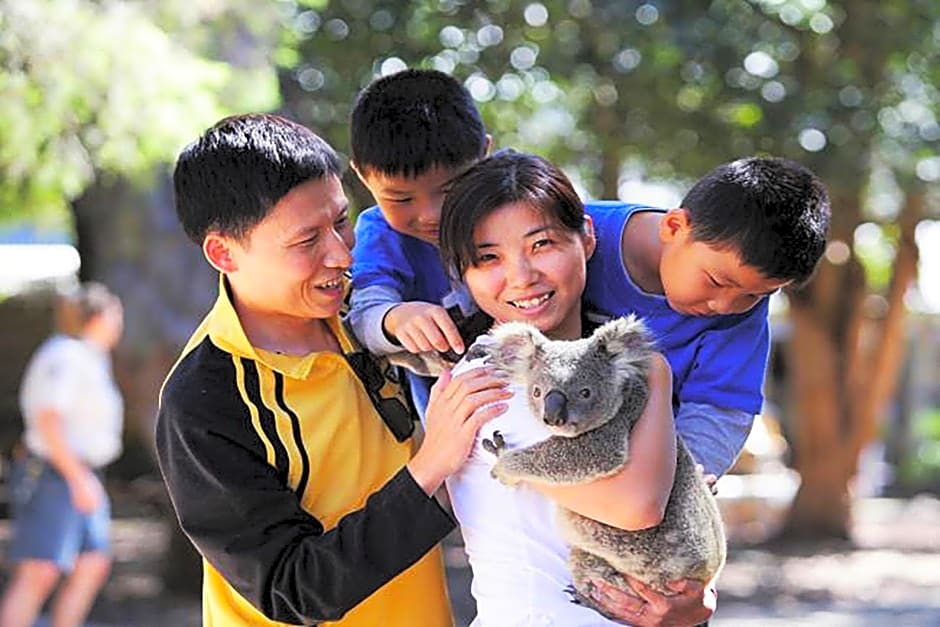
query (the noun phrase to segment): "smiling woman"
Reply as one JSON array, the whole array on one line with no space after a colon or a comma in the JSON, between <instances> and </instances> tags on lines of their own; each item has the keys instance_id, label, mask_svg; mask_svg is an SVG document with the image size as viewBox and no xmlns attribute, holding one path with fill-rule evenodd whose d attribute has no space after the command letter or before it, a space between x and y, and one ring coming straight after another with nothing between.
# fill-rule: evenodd
<instances>
[{"instance_id":1,"label":"smiling woman","mask_svg":"<svg viewBox=\"0 0 940 627\"><path fill-rule=\"evenodd\" d=\"M482 428L466 465L446 482L461 527L474 578L471 589L477 602L478 618L474 625L536 624L615 625L585 605L573 604L564 589L573 582L565 564L569 553L554 522L555 507L561 506L616 527L642 530L661 521L676 465L675 433L671 408L671 372L663 357L657 357L648 377L650 397L637 424L636 439L630 442L630 463L609 476L586 484L550 486L544 482L523 480L517 488L508 488L493 479L494 457L482 442L499 431L515 449L547 438L544 425L530 413L529 393L524 385L516 385L507 412ZM582 317L582 295L586 282L586 264L596 247L593 224L567 177L554 165L535 155L501 151L475 165L454 181L442 208L440 257L455 279L462 278L480 309L498 322L525 321L555 340L576 340L591 332L591 323ZM479 337L453 372L471 371L484 362L472 357L493 339L489 334ZM633 615L617 599L602 603L604 615L626 620ZM683 601L696 609L694 593L662 600L663 606Z\"/></svg>"}]
</instances>

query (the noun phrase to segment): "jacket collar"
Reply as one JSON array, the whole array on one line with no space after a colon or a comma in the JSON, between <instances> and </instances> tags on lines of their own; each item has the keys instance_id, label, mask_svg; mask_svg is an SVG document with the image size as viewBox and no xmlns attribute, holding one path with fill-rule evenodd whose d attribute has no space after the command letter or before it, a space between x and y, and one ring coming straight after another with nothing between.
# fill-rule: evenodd
<instances>
[{"instance_id":1,"label":"jacket collar","mask_svg":"<svg viewBox=\"0 0 940 627\"><path fill-rule=\"evenodd\" d=\"M306 379L317 359L329 353L325 352L314 352L301 356L280 354L255 347L249 341L232 303L230 289L224 275L220 274L218 297L208 317L208 334L212 342L221 349L234 355L254 360L263 364L275 371L294 379ZM352 351L350 342L344 333L338 315L324 320L338 340L344 352Z\"/></svg>"}]
</instances>

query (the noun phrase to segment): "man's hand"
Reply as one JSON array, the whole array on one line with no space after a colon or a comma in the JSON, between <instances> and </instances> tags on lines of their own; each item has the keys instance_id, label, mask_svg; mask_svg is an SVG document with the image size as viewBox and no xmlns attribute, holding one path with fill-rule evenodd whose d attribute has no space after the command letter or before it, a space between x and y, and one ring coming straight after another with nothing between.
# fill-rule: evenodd
<instances>
[{"instance_id":1,"label":"man's hand","mask_svg":"<svg viewBox=\"0 0 940 627\"><path fill-rule=\"evenodd\" d=\"M513 395L507 388L507 381L496 375L487 367L470 370L454 377L445 371L431 388L425 419L425 436L418 451L407 465L415 480L430 497L447 477L461 467L471 451L479 428L488 421L505 412L508 406L505 401Z\"/></svg>"},{"instance_id":2,"label":"man's hand","mask_svg":"<svg viewBox=\"0 0 940 627\"><path fill-rule=\"evenodd\" d=\"M458 354L463 354L465 348L459 332L455 324L442 306L424 302L414 301L400 304L389 310L384 316L383 327L386 334L396 339L408 352L417 353L433 351L444 352L451 350Z\"/></svg>"},{"instance_id":3,"label":"man's hand","mask_svg":"<svg viewBox=\"0 0 940 627\"><path fill-rule=\"evenodd\" d=\"M636 579L627 577L636 595L620 589L602 580L594 580L594 590L591 597L607 614L624 623L636 627L681 627L698 625L708 620L715 611L717 600L717 592L712 588L706 588L702 582L695 580L682 580L667 584L673 594L663 595Z\"/></svg>"}]
</instances>

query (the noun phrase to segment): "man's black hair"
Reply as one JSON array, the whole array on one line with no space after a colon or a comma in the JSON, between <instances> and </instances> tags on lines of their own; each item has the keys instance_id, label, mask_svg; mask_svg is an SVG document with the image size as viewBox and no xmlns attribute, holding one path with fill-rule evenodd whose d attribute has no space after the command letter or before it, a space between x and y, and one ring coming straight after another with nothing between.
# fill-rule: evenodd
<instances>
[{"instance_id":1,"label":"man's black hair","mask_svg":"<svg viewBox=\"0 0 940 627\"><path fill-rule=\"evenodd\" d=\"M723 164L700 179L685 196L681 205L688 213L694 239L721 249L737 251L743 264L756 268L768 279L793 280L797 284L805 282L811 275L825 249L830 217L829 199L824 185L810 170L796 162L784 159L751 157Z\"/></svg>"},{"instance_id":2,"label":"man's black hair","mask_svg":"<svg viewBox=\"0 0 940 627\"><path fill-rule=\"evenodd\" d=\"M469 164L483 157L487 146L486 130L471 95L453 76L434 70L410 69L374 80L358 96L351 115L351 158L361 174L375 172L389 176L417 177L435 166L453 168Z\"/></svg>"},{"instance_id":3,"label":"man's black hair","mask_svg":"<svg viewBox=\"0 0 940 627\"><path fill-rule=\"evenodd\" d=\"M183 149L177 161L173 177L177 215L188 237L200 245L210 231L240 239L244 238L288 192L304 182L340 175L340 163L333 149L308 128L279 116L268 114L244 114L223 119L210 128L198 139Z\"/></svg>"}]
</instances>

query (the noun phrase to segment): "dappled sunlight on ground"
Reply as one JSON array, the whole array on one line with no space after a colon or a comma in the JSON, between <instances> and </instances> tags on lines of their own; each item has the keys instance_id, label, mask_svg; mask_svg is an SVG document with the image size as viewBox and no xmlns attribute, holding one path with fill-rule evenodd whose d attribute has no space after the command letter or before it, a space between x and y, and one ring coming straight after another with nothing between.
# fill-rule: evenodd
<instances>
[{"instance_id":1,"label":"dappled sunlight on ground","mask_svg":"<svg viewBox=\"0 0 940 627\"><path fill-rule=\"evenodd\" d=\"M735 544L731 547L728 563L719 582L719 610L710 623L714 627L737 627L807 625L812 627L871 626L889 624L900 626L940 625L940 499L919 497L912 500L866 499L856 503L853 542L835 542L810 545L775 546ZM158 569L170 535L164 522L144 517L118 518L114 527L115 571L95 606L89 627L133 626L138 627L186 627L200 624L199 599L165 596ZM475 608L469 594L469 573L457 533L445 542L445 555L458 627L467 627ZM9 536L9 521L0 521L0 547L5 551ZM5 581L8 566L4 560L2 572Z\"/></svg>"}]
</instances>

